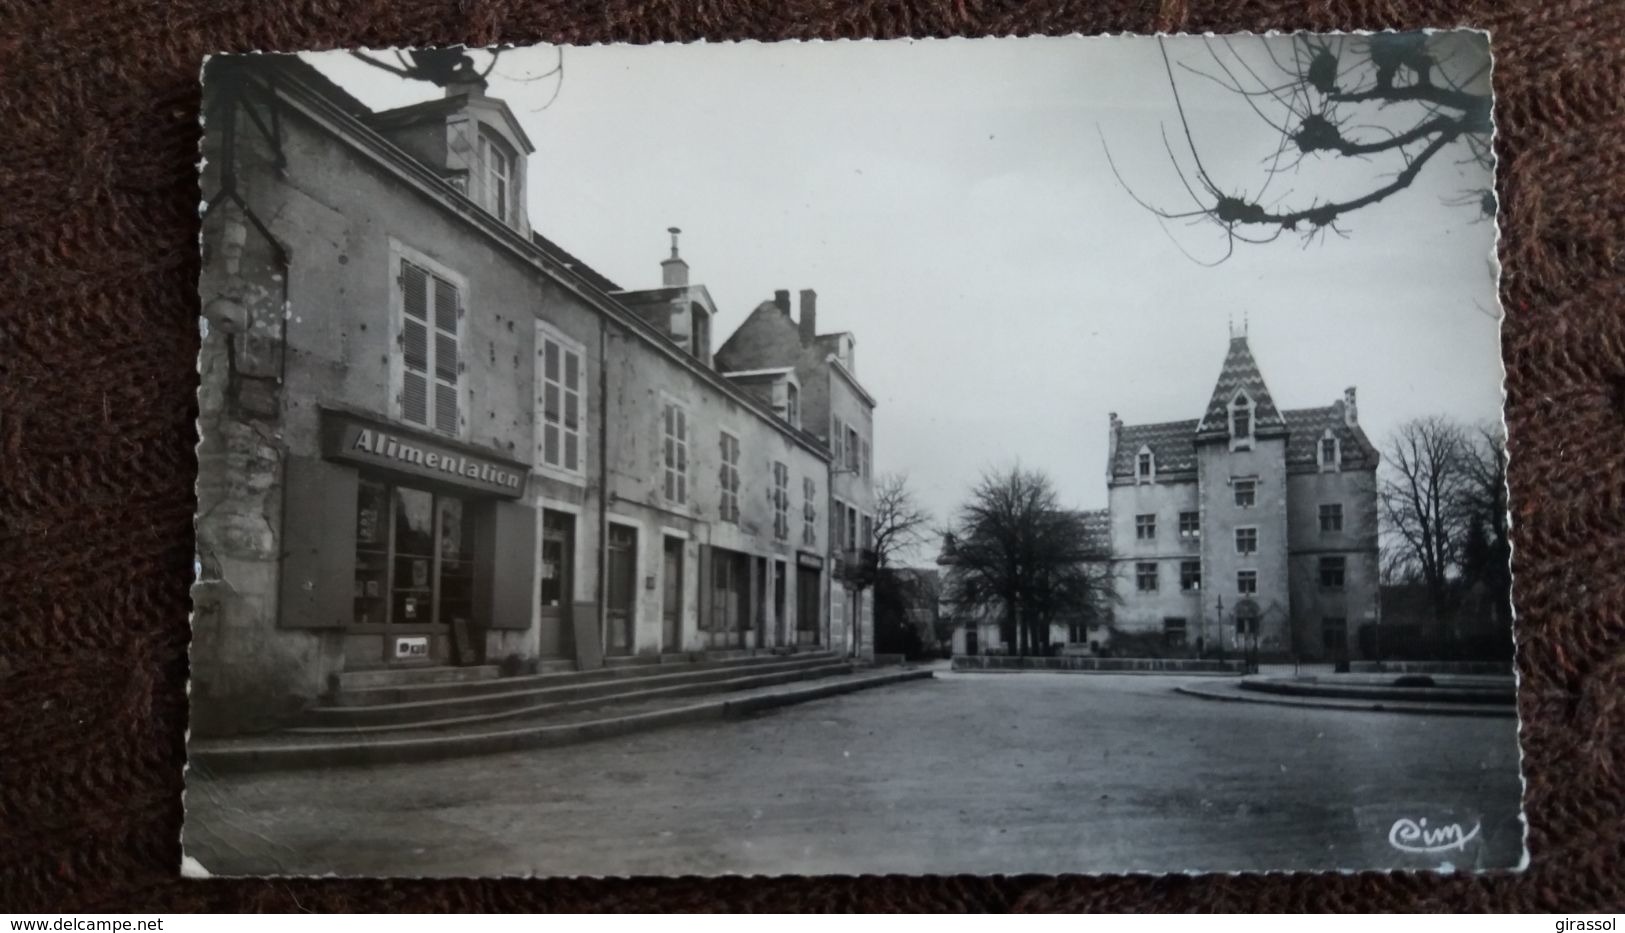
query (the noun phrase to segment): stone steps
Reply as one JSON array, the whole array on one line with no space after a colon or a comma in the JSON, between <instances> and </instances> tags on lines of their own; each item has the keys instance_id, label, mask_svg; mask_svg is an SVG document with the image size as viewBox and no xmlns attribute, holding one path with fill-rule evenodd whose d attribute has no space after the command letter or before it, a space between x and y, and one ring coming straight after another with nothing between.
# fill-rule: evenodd
<instances>
[{"instance_id":1,"label":"stone steps","mask_svg":"<svg viewBox=\"0 0 1625 933\"><path fill-rule=\"evenodd\" d=\"M690 700L670 696L648 697L621 705L567 711L541 722L516 724L509 720L420 732L416 734L347 732L312 735L285 733L262 737L191 741L188 767L204 774L334 766L379 765L552 747L675 725L733 718L846 693L931 678L931 670L908 668L825 675L809 681L758 686Z\"/></svg>"},{"instance_id":2,"label":"stone steps","mask_svg":"<svg viewBox=\"0 0 1625 933\"><path fill-rule=\"evenodd\" d=\"M543 717L566 710L603 706L651 698L687 696L792 682L851 672L847 662L826 658L815 658L778 663L740 664L658 673L640 677L606 678L585 682L546 684L557 677L502 679L494 683L500 686L519 680L532 682L500 692L485 692L375 705L341 705L318 707L307 711L299 725L284 731L291 734L342 733L445 728L505 719Z\"/></svg>"}]
</instances>

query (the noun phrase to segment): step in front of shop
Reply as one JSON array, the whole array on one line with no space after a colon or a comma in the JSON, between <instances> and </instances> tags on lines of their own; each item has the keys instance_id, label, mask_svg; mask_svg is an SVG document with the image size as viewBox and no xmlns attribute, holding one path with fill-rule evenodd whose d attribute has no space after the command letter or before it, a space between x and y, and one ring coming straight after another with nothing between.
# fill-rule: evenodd
<instances>
[{"instance_id":1,"label":"step in front of shop","mask_svg":"<svg viewBox=\"0 0 1625 933\"><path fill-rule=\"evenodd\" d=\"M305 736L286 734L255 739L195 740L189 749L189 768L202 775L340 766L384 765L562 746L671 726L749 716L774 709L853 692L932 678L930 669L891 669L878 672L860 672L778 687L759 688L745 693L644 703L631 710L608 709L579 714L568 721L500 727L473 728L401 738L396 735Z\"/></svg>"},{"instance_id":2,"label":"step in front of shop","mask_svg":"<svg viewBox=\"0 0 1625 933\"><path fill-rule=\"evenodd\" d=\"M509 693L538 688L661 677L676 672L711 670L743 670L758 666L794 662L834 661L838 658L833 652L821 651L778 656L735 657L681 656L675 660L631 666L606 667L583 671L545 672L538 674L504 678L488 678L458 682L389 685L342 690L326 702L325 706L375 706L422 702L486 694Z\"/></svg>"},{"instance_id":3,"label":"step in front of shop","mask_svg":"<svg viewBox=\"0 0 1625 933\"><path fill-rule=\"evenodd\" d=\"M420 666L400 666L344 671L338 675L340 691L346 691L385 687L436 684L455 684L496 680L499 675L499 668L493 664L473 666L424 665Z\"/></svg>"},{"instance_id":4,"label":"step in front of shop","mask_svg":"<svg viewBox=\"0 0 1625 933\"><path fill-rule=\"evenodd\" d=\"M570 710L663 697L687 696L737 690L849 673L852 665L842 660L821 658L784 661L776 664L733 665L658 673L650 676L558 684L544 683L555 678L538 678L543 684L494 693L484 692L419 701L366 706L326 706L309 709L298 726L285 731L302 734L428 729L493 721L508 718L537 718Z\"/></svg>"}]
</instances>

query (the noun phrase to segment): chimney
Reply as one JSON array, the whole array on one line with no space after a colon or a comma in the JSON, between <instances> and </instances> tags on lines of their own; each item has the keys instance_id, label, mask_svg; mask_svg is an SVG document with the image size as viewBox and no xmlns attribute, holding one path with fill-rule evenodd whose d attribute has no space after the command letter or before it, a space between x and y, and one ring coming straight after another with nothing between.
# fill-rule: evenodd
<instances>
[{"instance_id":1,"label":"chimney","mask_svg":"<svg viewBox=\"0 0 1625 933\"><path fill-rule=\"evenodd\" d=\"M679 256L678 237L681 232L680 228L674 226L668 228L668 232L671 236L671 248L670 257L661 263L662 273L662 286L667 287L687 287L689 280L687 263Z\"/></svg>"},{"instance_id":2,"label":"chimney","mask_svg":"<svg viewBox=\"0 0 1625 933\"><path fill-rule=\"evenodd\" d=\"M1356 388L1351 386L1345 389L1344 396L1344 419L1347 426L1355 427L1357 423Z\"/></svg>"},{"instance_id":3,"label":"chimney","mask_svg":"<svg viewBox=\"0 0 1625 933\"><path fill-rule=\"evenodd\" d=\"M814 289L801 289L800 294L800 309L799 326L801 339L804 344L811 344L817 335L817 324L816 307L817 295Z\"/></svg>"},{"instance_id":4,"label":"chimney","mask_svg":"<svg viewBox=\"0 0 1625 933\"><path fill-rule=\"evenodd\" d=\"M1112 478L1119 439L1119 434L1122 424L1116 412L1110 412L1109 417L1109 428L1107 474L1108 480Z\"/></svg>"},{"instance_id":5,"label":"chimney","mask_svg":"<svg viewBox=\"0 0 1625 933\"><path fill-rule=\"evenodd\" d=\"M790 292L786 289L775 290L773 302L782 313L787 316L791 313L790 300Z\"/></svg>"}]
</instances>

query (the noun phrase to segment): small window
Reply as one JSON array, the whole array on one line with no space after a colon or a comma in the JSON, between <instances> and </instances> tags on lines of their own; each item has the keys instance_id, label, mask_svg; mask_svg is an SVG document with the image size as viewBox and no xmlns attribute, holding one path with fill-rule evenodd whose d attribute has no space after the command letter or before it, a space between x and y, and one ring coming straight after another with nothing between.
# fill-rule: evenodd
<instances>
[{"instance_id":1,"label":"small window","mask_svg":"<svg viewBox=\"0 0 1625 933\"><path fill-rule=\"evenodd\" d=\"M1328 429L1319 442L1318 456L1320 467L1324 470L1337 470L1340 465L1340 446L1338 440Z\"/></svg>"},{"instance_id":2,"label":"small window","mask_svg":"<svg viewBox=\"0 0 1625 933\"><path fill-rule=\"evenodd\" d=\"M1319 558L1319 570L1320 586L1325 589L1341 589L1345 586L1346 568L1346 558L1342 556L1328 556Z\"/></svg>"},{"instance_id":3,"label":"small window","mask_svg":"<svg viewBox=\"0 0 1625 933\"><path fill-rule=\"evenodd\" d=\"M513 161L500 143L483 133L479 140L479 155L484 177L485 206L498 219L506 223L510 222Z\"/></svg>"},{"instance_id":4,"label":"small window","mask_svg":"<svg viewBox=\"0 0 1625 933\"><path fill-rule=\"evenodd\" d=\"M1152 514L1141 514L1136 516L1136 539L1142 541L1154 541L1156 537L1156 516Z\"/></svg>"},{"instance_id":5,"label":"small window","mask_svg":"<svg viewBox=\"0 0 1625 933\"><path fill-rule=\"evenodd\" d=\"M1136 577L1137 589L1141 592L1156 592L1158 588L1158 565L1154 562L1141 562L1136 564Z\"/></svg>"},{"instance_id":6,"label":"small window","mask_svg":"<svg viewBox=\"0 0 1625 933\"><path fill-rule=\"evenodd\" d=\"M1179 534L1182 539L1195 540L1200 538L1200 522L1199 513L1194 511L1180 512L1179 519Z\"/></svg>"},{"instance_id":7,"label":"small window","mask_svg":"<svg viewBox=\"0 0 1625 933\"><path fill-rule=\"evenodd\" d=\"M817 506L816 500L817 488L815 480L810 477L804 477L803 484L803 527L802 542L805 547L816 547L816 536Z\"/></svg>"},{"instance_id":8,"label":"small window","mask_svg":"<svg viewBox=\"0 0 1625 933\"><path fill-rule=\"evenodd\" d=\"M861 440L861 475L865 480L870 479L872 474L871 455L871 449L869 440L865 438Z\"/></svg>"},{"instance_id":9,"label":"small window","mask_svg":"<svg viewBox=\"0 0 1625 933\"><path fill-rule=\"evenodd\" d=\"M1242 596L1251 596L1257 594L1257 572L1253 570L1243 570L1237 572L1237 593Z\"/></svg>"},{"instance_id":10,"label":"small window","mask_svg":"<svg viewBox=\"0 0 1625 933\"><path fill-rule=\"evenodd\" d=\"M1197 561L1182 561L1181 566L1181 591L1186 592L1198 592L1201 588L1201 563Z\"/></svg>"},{"instance_id":11,"label":"small window","mask_svg":"<svg viewBox=\"0 0 1625 933\"><path fill-rule=\"evenodd\" d=\"M830 439L831 450L833 454L833 465L838 471L846 464L845 431L842 421L837 417L832 416L832 423Z\"/></svg>"},{"instance_id":12,"label":"small window","mask_svg":"<svg viewBox=\"0 0 1625 933\"><path fill-rule=\"evenodd\" d=\"M663 418L663 439L664 495L668 502L681 506L686 504L688 487L687 478L688 454L686 409L674 403L665 403Z\"/></svg>"},{"instance_id":13,"label":"small window","mask_svg":"<svg viewBox=\"0 0 1625 933\"><path fill-rule=\"evenodd\" d=\"M1244 508L1253 508L1256 504L1256 480L1233 480L1234 500L1237 507Z\"/></svg>"},{"instance_id":14,"label":"small window","mask_svg":"<svg viewBox=\"0 0 1625 933\"><path fill-rule=\"evenodd\" d=\"M1155 467L1153 454L1148 450L1142 450L1137 457L1136 475L1138 481L1149 482L1153 481Z\"/></svg>"},{"instance_id":15,"label":"small window","mask_svg":"<svg viewBox=\"0 0 1625 933\"><path fill-rule=\"evenodd\" d=\"M1184 648L1187 642L1187 624L1185 618L1164 618L1163 623L1164 642L1166 647L1173 648Z\"/></svg>"},{"instance_id":16,"label":"small window","mask_svg":"<svg viewBox=\"0 0 1625 933\"><path fill-rule=\"evenodd\" d=\"M1253 434L1253 402L1244 394L1238 394L1230 407L1230 433L1233 442L1239 442L1250 441Z\"/></svg>"},{"instance_id":17,"label":"small window","mask_svg":"<svg viewBox=\"0 0 1625 933\"><path fill-rule=\"evenodd\" d=\"M859 526L858 513L855 507L848 506L845 527L846 538L845 545L847 550L854 551L858 548L858 532Z\"/></svg>"},{"instance_id":18,"label":"small window","mask_svg":"<svg viewBox=\"0 0 1625 933\"><path fill-rule=\"evenodd\" d=\"M1237 554L1248 555L1256 553L1258 549L1258 531L1253 527L1235 528L1235 545Z\"/></svg>"},{"instance_id":19,"label":"small window","mask_svg":"<svg viewBox=\"0 0 1625 933\"><path fill-rule=\"evenodd\" d=\"M1322 534L1340 533L1343 529L1343 508L1341 503L1324 503L1319 506L1319 527Z\"/></svg>"},{"instance_id":20,"label":"small window","mask_svg":"<svg viewBox=\"0 0 1625 933\"><path fill-rule=\"evenodd\" d=\"M538 349L541 391L537 400L541 427L539 460L545 466L578 476L584 472L585 448L583 441L586 419L586 375L580 346L570 343L538 322Z\"/></svg>"},{"instance_id":21,"label":"small window","mask_svg":"<svg viewBox=\"0 0 1625 933\"><path fill-rule=\"evenodd\" d=\"M848 426L846 430L846 467L848 471L856 474L861 472L861 455L860 438L855 428Z\"/></svg>"},{"instance_id":22,"label":"small window","mask_svg":"<svg viewBox=\"0 0 1625 933\"><path fill-rule=\"evenodd\" d=\"M786 421L792 426L799 427L800 421L799 392L797 386L792 383L786 383Z\"/></svg>"},{"instance_id":23,"label":"small window","mask_svg":"<svg viewBox=\"0 0 1625 933\"><path fill-rule=\"evenodd\" d=\"M401 304L399 310L397 347L400 377L399 400L401 419L452 437L460 434L461 397L460 322L462 315L458 285L408 260L401 259L399 280Z\"/></svg>"},{"instance_id":24,"label":"small window","mask_svg":"<svg viewBox=\"0 0 1625 933\"><path fill-rule=\"evenodd\" d=\"M774 485L772 495L774 510L774 535L779 540L787 540L789 536L790 524L789 504L790 500L789 487L789 469L787 464L780 462L773 462Z\"/></svg>"},{"instance_id":25,"label":"small window","mask_svg":"<svg viewBox=\"0 0 1625 933\"><path fill-rule=\"evenodd\" d=\"M867 549L871 549L873 544L873 520L871 515L865 514L861 520L861 530L860 547Z\"/></svg>"}]
</instances>

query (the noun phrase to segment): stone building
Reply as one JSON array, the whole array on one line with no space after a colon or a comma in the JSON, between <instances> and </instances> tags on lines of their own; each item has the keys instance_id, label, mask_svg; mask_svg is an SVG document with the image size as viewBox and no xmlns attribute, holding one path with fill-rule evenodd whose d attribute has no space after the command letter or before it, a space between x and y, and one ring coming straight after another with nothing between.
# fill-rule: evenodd
<instances>
[{"instance_id":1,"label":"stone building","mask_svg":"<svg viewBox=\"0 0 1625 933\"><path fill-rule=\"evenodd\" d=\"M873 592L868 578L874 562L872 543L874 521L873 432L875 400L857 379L854 336L850 332L818 333L817 293L805 288L799 295L799 317L792 319L789 290L777 290L772 301L762 302L716 352L716 366L731 379L744 386L777 413L813 433L832 453L827 513L836 583L832 591L831 612L834 627L861 657L873 655Z\"/></svg>"},{"instance_id":2,"label":"stone building","mask_svg":"<svg viewBox=\"0 0 1625 933\"><path fill-rule=\"evenodd\" d=\"M444 98L377 114L296 58L260 56L214 61L206 84L201 296L206 328L200 355L198 563L192 657L193 727L203 733L268 728L330 688L341 671L397 665L503 661L540 670L596 666L607 656L848 644L845 628L830 625L831 461L823 414L809 432L794 405L776 406L752 380L731 381L712 360L713 302L679 256L675 230L658 289L624 290L532 229L525 196L532 144L509 109L475 80L448 85Z\"/></svg>"},{"instance_id":3,"label":"stone building","mask_svg":"<svg viewBox=\"0 0 1625 933\"><path fill-rule=\"evenodd\" d=\"M1377 452L1359 425L1354 387L1328 406L1279 410L1244 336L1233 336L1206 410L1197 420L1127 425L1111 414L1107 475L1113 580L1118 599L1114 610L1113 651L1119 654L1135 645L1164 654L1247 650L1255 646L1265 656L1334 659L1353 655L1360 626L1375 622L1378 604Z\"/></svg>"}]
</instances>

